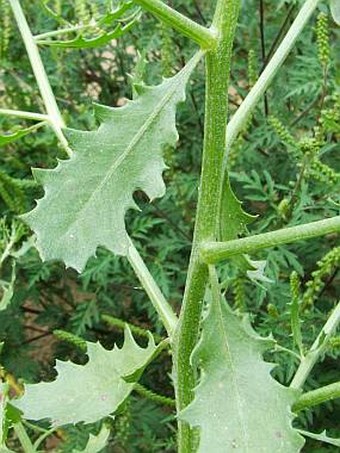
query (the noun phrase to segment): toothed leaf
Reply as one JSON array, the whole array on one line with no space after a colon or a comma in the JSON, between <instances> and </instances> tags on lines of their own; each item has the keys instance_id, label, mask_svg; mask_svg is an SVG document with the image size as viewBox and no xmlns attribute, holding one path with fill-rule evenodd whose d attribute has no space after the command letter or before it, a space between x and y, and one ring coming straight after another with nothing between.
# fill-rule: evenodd
<instances>
[{"instance_id":1,"label":"toothed leaf","mask_svg":"<svg viewBox=\"0 0 340 453\"><path fill-rule=\"evenodd\" d=\"M13 404L23 412L24 418L31 420L51 419L52 425L57 426L73 423L83 422L88 423L95 422L114 412L130 393L144 368L153 357L157 350L151 335L147 348L141 348L135 342L128 327L125 331L125 339L123 347L119 349L116 345L112 350L106 350L98 343L87 343L88 362L84 365L80 365L69 362L57 361L56 366L57 376L56 381L25 385L25 395L17 401L12 400Z\"/></svg>"},{"instance_id":2,"label":"toothed leaf","mask_svg":"<svg viewBox=\"0 0 340 453\"><path fill-rule=\"evenodd\" d=\"M103 448L107 445L108 439L109 439L110 431L107 427L103 426L101 430L98 435L94 436L95 435L90 434L89 439L86 446L82 451L76 450L72 453L96 453L101 452Z\"/></svg>"},{"instance_id":3,"label":"toothed leaf","mask_svg":"<svg viewBox=\"0 0 340 453\"><path fill-rule=\"evenodd\" d=\"M235 239L242 233L246 231L247 225L254 221L258 217L249 214L244 211L242 207L242 202L239 201L233 191L230 184L229 178L226 178L224 190L222 196L221 212L220 231L221 241L227 241Z\"/></svg>"},{"instance_id":4,"label":"toothed leaf","mask_svg":"<svg viewBox=\"0 0 340 453\"><path fill-rule=\"evenodd\" d=\"M34 174L37 181L43 184L45 191L45 197L38 201L35 209L23 217L35 232L37 237L37 247L43 260L60 259L67 265L81 272L89 258L94 255L98 246L103 246L119 255L127 255L129 241L125 227L124 217L127 210L136 207L132 194L137 190L143 190L151 200L164 194L165 188L162 175L165 165L161 152L165 146L174 146L178 137L175 121L177 103L185 99L185 87L190 75L202 55L198 53L177 75L157 86L151 87L143 86L138 89L138 97L123 107L111 108L97 105L95 111L101 123L98 130L89 132L73 130L68 130L67 135L74 152L70 159L59 162L58 166L52 170L35 170Z\"/></svg>"},{"instance_id":5,"label":"toothed leaf","mask_svg":"<svg viewBox=\"0 0 340 453\"><path fill-rule=\"evenodd\" d=\"M195 399L182 413L181 417L194 427L200 427L200 440L198 452L226 453L230 451L272 453L298 453L303 445L303 439L291 426L293 415L289 409L296 399L296 392L281 385L270 376L272 365L263 361L262 355L272 344L271 340L262 338L257 335L246 320L241 321L220 297L211 302L206 318L203 323L202 337L192 357L201 369L201 380L195 391Z\"/></svg>"}]
</instances>

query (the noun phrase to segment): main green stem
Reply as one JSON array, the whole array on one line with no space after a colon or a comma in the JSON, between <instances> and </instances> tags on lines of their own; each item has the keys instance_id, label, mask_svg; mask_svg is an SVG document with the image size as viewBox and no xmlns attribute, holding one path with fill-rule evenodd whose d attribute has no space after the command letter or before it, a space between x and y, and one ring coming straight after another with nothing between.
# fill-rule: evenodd
<instances>
[{"instance_id":1,"label":"main green stem","mask_svg":"<svg viewBox=\"0 0 340 453\"><path fill-rule=\"evenodd\" d=\"M206 57L206 88L205 133L201 177L194 235L192 250L182 308L174 340L174 377L178 415L193 399L193 389L196 383L195 374L190 362L191 354L198 340L200 321L205 290L208 278L208 266L200 261L199 248L202 242L217 240L219 227L219 201L221 197L223 178L223 156L226 143L226 121L228 110L228 89L232 48L240 4L240 0L218 0L212 28L217 34L217 47L207 52ZM178 441L180 453L190 453L195 451L195 434L191 428L179 418L179 428Z\"/></svg>"}]
</instances>

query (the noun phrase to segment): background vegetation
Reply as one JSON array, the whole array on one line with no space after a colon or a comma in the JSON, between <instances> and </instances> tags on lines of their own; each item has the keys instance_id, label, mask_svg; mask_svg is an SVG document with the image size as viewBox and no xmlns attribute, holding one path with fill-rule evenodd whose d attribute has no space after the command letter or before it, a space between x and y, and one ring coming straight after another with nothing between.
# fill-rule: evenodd
<instances>
[{"instance_id":1,"label":"background vegetation","mask_svg":"<svg viewBox=\"0 0 340 453\"><path fill-rule=\"evenodd\" d=\"M0 255L2 298L1 309L11 297L10 306L0 312L0 341L5 341L1 354L2 375L11 381L13 392L20 392L20 380L32 381L53 379L54 358L83 362L86 357L65 332L93 341L98 340L108 347L122 340L122 320L162 336L164 333L155 313L127 263L101 249L81 276L57 262L42 263L35 249L29 247L30 232L17 216L32 208L42 191L32 180L31 167L54 167L58 158L65 157L52 132L44 127L0 149ZM249 212L258 216L249 227L252 234L335 215L339 210L339 176L340 94L335 90L340 81L340 61L336 59L335 44L340 32L323 3L303 35L230 153L229 160L233 187ZM180 69L193 51L193 45L164 26L160 26L146 13L127 35L99 49L78 50L43 48L42 56L67 125L83 129L95 128L92 112L93 101L112 106L122 105L132 94L131 76L152 84ZM302 299L301 312L304 344L309 347L339 296L339 275L340 247L336 248L336 235L258 253L250 258L257 261L258 270L251 273L241 270L233 260L220 268L227 299L240 310L250 310L255 328L263 335L273 334L282 347L293 348L290 323L290 303L293 297ZM181 106L178 121L180 139L176 150L166 150L168 169L165 176L168 190L165 197L150 204L141 192L134 195L142 213L129 212L127 222L128 228L161 288L176 309L180 305L190 250L202 146L204 103L204 69L202 63L194 74L186 104ZM243 0L241 17L236 40L230 92L230 113L235 110L274 51L294 18L301 1ZM112 423L112 437L107 452L175 452L175 427L170 401L143 400L138 389ZM6 0L0 0L0 107L41 112L40 98L27 57ZM335 438L340 404L336 401L299 415L297 426L318 432L324 427ZM46 451L71 452L84 446L89 432L98 433L100 424L62 428L45 447ZM171 361L165 350L161 359L152 363L143 378L144 386L170 399L173 395L170 383ZM96 15L104 2L50 0L47 4L70 20L86 22ZM308 382L309 389L336 381L339 338L334 337L320 365L316 366ZM24 0L23 5L35 34L55 29L58 25L41 3ZM174 0L168 3L202 23L208 23L215 3L208 0ZM296 357L276 349L269 357L280 364L273 373L282 383L289 384L297 364ZM26 122L0 116L0 127L3 132L14 131ZM308 440L303 452L333 451L330 447ZM17 251L25 243L28 250L13 258L3 254L11 241Z\"/></svg>"}]
</instances>

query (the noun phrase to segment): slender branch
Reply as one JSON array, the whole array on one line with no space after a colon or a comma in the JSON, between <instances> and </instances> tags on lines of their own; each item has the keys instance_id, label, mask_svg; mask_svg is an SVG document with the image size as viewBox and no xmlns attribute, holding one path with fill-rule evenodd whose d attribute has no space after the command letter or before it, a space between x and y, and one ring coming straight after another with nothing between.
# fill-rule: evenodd
<instances>
[{"instance_id":1,"label":"slender branch","mask_svg":"<svg viewBox=\"0 0 340 453\"><path fill-rule=\"evenodd\" d=\"M157 284L150 273L139 253L131 241L127 257L131 265L142 285L149 297L154 307L163 323L170 338L172 337L178 321L176 316L170 305L165 298Z\"/></svg>"},{"instance_id":2,"label":"slender branch","mask_svg":"<svg viewBox=\"0 0 340 453\"><path fill-rule=\"evenodd\" d=\"M340 398L340 381L303 394L293 406L293 411L295 412L324 403L324 402L331 401L337 398Z\"/></svg>"},{"instance_id":3,"label":"slender branch","mask_svg":"<svg viewBox=\"0 0 340 453\"><path fill-rule=\"evenodd\" d=\"M12 116L20 118L38 121L49 121L49 118L50 119L48 115L31 112L15 110L7 109L0 109L0 115Z\"/></svg>"},{"instance_id":4,"label":"slender branch","mask_svg":"<svg viewBox=\"0 0 340 453\"><path fill-rule=\"evenodd\" d=\"M93 28L97 26L97 24L95 21L92 23L79 25L75 25L71 27L63 28L43 33L36 35L33 36L34 40L38 45L40 41L45 40L52 37L59 36L64 34L68 34L85 30Z\"/></svg>"},{"instance_id":5,"label":"slender branch","mask_svg":"<svg viewBox=\"0 0 340 453\"><path fill-rule=\"evenodd\" d=\"M228 111L228 91L231 57L233 42L238 16L240 4L240 0L218 0L212 26L218 33L217 47L207 52L206 57L206 95L205 118L205 132L202 162L202 169L193 243L184 296L181 312L174 343L174 379L178 415L190 403L193 397L193 389L196 384L194 371L190 360L193 349L197 343L204 295L208 279L208 267L200 261L199 246L202 241L217 240L219 227L219 202L222 193L223 175L223 156L226 143L226 119ZM196 435L189 425L179 419L179 432L178 437L179 453L185 453L195 451Z\"/></svg>"},{"instance_id":6,"label":"slender branch","mask_svg":"<svg viewBox=\"0 0 340 453\"><path fill-rule=\"evenodd\" d=\"M49 118L49 121L55 133L68 154L71 155L72 152L69 147L66 139L62 132L62 130L65 126L54 95L49 82L39 51L24 14L19 0L9 0L10 5L14 15L26 49L32 68L34 74Z\"/></svg>"},{"instance_id":7,"label":"slender branch","mask_svg":"<svg viewBox=\"0 0 340 453\"><path fill-rule=\"evenodd\" d=\"M22 446L24 453L37 453L37 451L33 445L22 423L18 422L13 424L13 428Z\"/></svg>"},{"instance_id":8,"label":"slender branch","mask_svg":"<svg viewBox=\"0 0 340 453\"><path fill-rule=\"evenodd\" d=\"M256 106L260 98L265 92L276 74L292 49L300 34L316 8L320 0L306 0L283 40L259 78L229 123L227 128L226 155L226 160L231 147L238 134L244 126L249 116Z\"/></svg>"},{"instance_id":9,"label":"slender branch","mask_svg":"<svg viewBox=\"0 0 340 453\"><path fill-rule=\"evenodd\" d=\"M312 369L319 358L324 352L327 346L327 343L329 339L335 332L340 322L340 302L339 302L325 324L317 338L313 344L310 350L307 354L302 360L298 368L290 385L291 388L300 389L302 388Z\"/></svg>"},{"instance_id":10,"label":"slender branch","mask_svg":"<svg viewBox=\"0 0 340 453\"><path fill-rule=\"evenodd\" d=\"M208 49L214 47L216 43L216 36L212 30L198 24L175 10L159 0L134 0L135 3L138 4L168 25L174 28L184 35L193 40L203 48Z\"/></svg>"},{"instance_id":11,"label":"slender branch","mask_svg":"<svg viewBox=\"0 0 340 453\"><path fill-rule=\"evenodd\" d=\"M226 242L206 242L202 244L200 250L202 258L204 262L213 264L235 255L254 252L258 250L275 246L308 239L333 233L340 232L340 215L330 219L326 219L297 226L282 229L271 232L256 235Z\"/></svg>"}]
</instances>

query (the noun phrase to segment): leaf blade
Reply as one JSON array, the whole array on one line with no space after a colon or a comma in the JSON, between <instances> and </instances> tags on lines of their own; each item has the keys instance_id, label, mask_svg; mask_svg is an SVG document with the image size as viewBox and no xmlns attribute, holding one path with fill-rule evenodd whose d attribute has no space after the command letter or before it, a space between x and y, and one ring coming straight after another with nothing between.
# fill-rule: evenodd
<instances>
[{"instance_id":1,"label":"leaf blade","mask_svg":"<svg viewBox=\"0 0 340 453\"><path fill-rule=\"evenodd\" d=\"M69 160L59 161L58 166L52 170L35 170L34 175L37 181L44 185L45 197L37 201L37 206L23 218L37 234L37 247L43 260L60 259L68 266L81 272L90 256L94 256L98 246L102 246L119 255L126 255L129 247L124 218L127 210L137 208L132 195L137 190L143 190L150 200L164 195L165 189L162 174L166 167L162 155L163 148L168 145L174 146L178 138L175 120L177 104L185 99L185 86L202 53L198 52L177 75L154 87L140 86L138 97L123 107L115 108L96 106L96 114L102 122L97 131L90 132L69 130L67 134L74 152Z\"/></svg>"},{"instance_id":2,"label":"leaf blade","mask_svg":"<svg viewBox=\"0 0 340 453\"><path fill-rule=\"evenodd\" d=\"M262 355L271 345L271 340L259 337L244 318L242 323L221 298L214 290L208 313L203 323L202 337L193 355L193 360L199 363L202 371L201 380L195 391L195 400L182 412L181 417L192 426L201 427L201 436L198 453L209 451L216 453L236 450L249 453L255 452L268 453L275 451L282 453L299 452L304 440L291 426L293 416L289 409L296 399L296 394L290 389L283 387L270 376L272 365L263 361ZM259 419L266 430L259 429Z\"/></svg>"},{"instance_id":3,"label":"leaf blade","mask_svg":"<svg viewBox=\"0 0 340 453\"><path fill-rule=\"evenodd\" d=\"M115 347L110 351L106 350L98 343L87 343L89 360L84 366L68 362L57 361L56 368L58 375L55 381L25 385L25 396L17 400L12 400L13 405L22 411L25 418L32 420L51 419L53 426L61 426L66 424L82 422L87 423L95 422L114 412L133 390L134 384L145 367L152 359L158 350L151 336L147 348L141 348L135 342L129 329L126 327L124 344L121 349ZM132 374L135 378L134 382L126 382L125 376L131 377Z\"/></svg>"}]
</instances>

